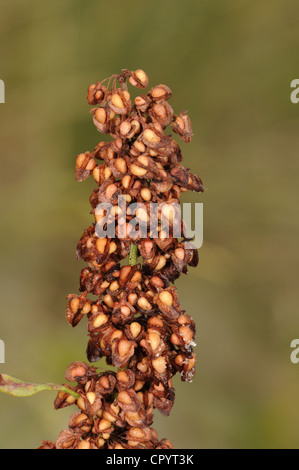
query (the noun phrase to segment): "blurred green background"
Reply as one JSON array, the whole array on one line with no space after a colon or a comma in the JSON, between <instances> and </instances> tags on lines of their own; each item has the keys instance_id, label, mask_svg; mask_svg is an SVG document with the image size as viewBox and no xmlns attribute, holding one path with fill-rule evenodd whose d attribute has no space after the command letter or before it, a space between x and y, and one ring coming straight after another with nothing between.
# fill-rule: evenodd
<instances>
[{"instance_id":1,"label":"blurred green background","mask_svg":"<svg viewBox=\"0 0 299 470\"><path fill-rule=\"evenodd\" d=\"M65 321L66 294L78 292L79 273L83 265L75 257L76 244L83 230L92 221L88 199L93 186L92 181L79 184L74 179L75 154L94 148L101 138L90 118L86 95L88 85L121 70L143 68L150 76L150 86L164 82L173 90L172 105L177 113L187 108L193 123L194 138L190 144L182 144L185 164L202 177L207 189L203 195L186 193L182 201L204 202L204 243L200 251L200 263L177 281L182 307L197 321L197 376L191 385L175 379L176 401L171 416L165 419L157 413L155 424L160 436L170 438L176 448L289 448L299 446L299 366L290 362L290 341L299 336L298 300L299 256L298 178L299 106L290 102L291 80L299 78L298 57L298 2L294 0L173 0L138 2L82 0L42 1L26 0L0 0L0 77L6 83L6 103L0 105L1 202L1 303L0 336L6 347L6 364L1 364L0 371L28 381L63 382L65 368L72 360L85 360L86 321L73 329ZM29 398L0 397L0 448L37 448L43 438L53 440L67 424L72 408L54 411L52 391Z\"/></svg>"}]
</instances>

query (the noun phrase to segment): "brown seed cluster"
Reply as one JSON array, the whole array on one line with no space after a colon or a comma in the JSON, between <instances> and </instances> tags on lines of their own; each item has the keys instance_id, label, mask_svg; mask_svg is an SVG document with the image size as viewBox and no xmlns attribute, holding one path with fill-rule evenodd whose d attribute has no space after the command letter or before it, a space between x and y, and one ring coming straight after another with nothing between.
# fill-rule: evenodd
<instances>
[{"instance_id":1,"label":"brown seed cluster","mask_svg":"<svg viewBox=\"0 0 299 470\"><path fill-rule=\"evenodd\" d=\"M130 369L120 370L116 373L111 371L98 374L95 368L81 362L74 362L69 365L66 372L66 379L71 382L77 382L76 386L71 388L79 394L78 400L65 392L59 392L54 403L56 409L63 408L75 404L78 410L70 417L68 428L62 431L55 442L43 441L41 448L72 449L97 449L104 448L113 449L172 448L171 443L166 439L159 441L156 431L151 427L153 420L153 409L163 398L164 388L171 398L174 394L171 381L163 386L153 385L149 388L144 389L144 382L138 379Z\"/></svg>"},{"instance_id":2,"label":"brown seed cluster","mask_svg":"<svg viewBox=\"0 0 299 470\"><path fill-rule=\"evenodd\" d=\"M168 125L184 142L190 142L192 135L191 123L186 111L176 115L168 102L173 92L165 85L157 85L146 94L141 94L132 101L127 86L127 82L141 90L148 86L148 76L141 69L134 71L123 70L121 74L90 86L87 97L89 104L96 106L91 111L94 123L99 132L110 135L113 140L99 143L91 154L89 150L76 156L76 181L82 181L93 175L97 186L89 198L95 221L83 234L78 243L77 256L87 263L80 276L80 295L69 294L66 315L67 321L74 327L86 315L89 335L87 358L93 363L105 356L107 364L118 368L118 372L110 371L98 374L96 369L84 363L72 363L67 369L66 380L78 383L73 390L79 393L80 399L60 392L55 401L55 408L76 404L79 409L70 419L69 428L61 433L55 443L44 441L42 448L171 448L169 440L159 441L155 430L151 428L154 408L169 416L175 395L171 379L178 371L183 381L191 381L194 375L196 358L192 349L195 333L195 321L180 307L176 289L172 283L191 266L196 266L198 262L197 250L174 236L175 222L173 211L174 203L178 203L181 193L188 190L204 191L202 181L181 164L182 156L180 147L166 131ZM146 237L138 235L131 224L133 216L129 206L133 203L143 203L134 214L146 230ZM97 236L96 225L106 229L111 222L115 224L115 238ZM142 258L142 263L123 264L122 260L132 254L132 247ZM109 217L97 206L101 203L108 203L114 207ZM162 207L153 214L149 209L154 201ZM154 216L157 220L157 232L152 234L151 221ZM163 228L163 216L168 221L168 232ZM124 197L125 205L119 206L119 195Z\"/></svg>"}]
</instances>

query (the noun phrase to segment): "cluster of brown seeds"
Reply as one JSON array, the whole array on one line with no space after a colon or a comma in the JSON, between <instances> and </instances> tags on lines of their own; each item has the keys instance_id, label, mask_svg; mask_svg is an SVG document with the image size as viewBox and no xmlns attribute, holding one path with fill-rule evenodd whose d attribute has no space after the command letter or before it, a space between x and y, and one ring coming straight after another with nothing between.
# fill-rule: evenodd
<instances>
[{"instance_id":1,"label":"cluster of brown seeds","mask_svg":"<svg viewBox=\"0 0 299 470\"><path fill-rule=\"evenodd\" d=\"M43 441L41 448L72 449L94 449L107 448L112 449L149 448L164 449L172 447L170 442L166 439L159 441L157 433L151 426L153 419L153 410L163 399L163 393L166 387L170 398L174 393L171 382L160 386L153 384L150 388L144 389L144 382L138 379L130 369L120 370L116 373L111 371L98 374L95 368L81 362L74 362L67 368L66 379L71 382L77 381L76 386L71 389L79 394L78 398L63 392L59 392L54 404L56 409L76 404L79 410L70 416L69 427L60 433L55 443Z\"/></svg>"},{"instance_id":2,"label":"cluster of brown seeds","mask_svg":"<svg viewBox=\"0 0 299 470\"><path fill-rule=\"evenodd\" d=\"M172 208L179 200L181 193L188 190L204 191L202 181L181 164L182 156L180 148L171 135L164 133L168 125L184 142L189 142L192 136L191 122L185 111L176 116L168 101L173 92L165 85L154 86L148 93L137 96L132 104L126 81L135 87L142 89L148 85L148 78L143 70L129 71L124 69L120 75L113 75L109 80L91 85L88 89L88 103L97 106L91 110L95 127L102 133L110 135L114 140L99 143L93 151L79 154L76 159L76 179L81 182L92 174L98 186L89 197L95 222L84 232L77 246L77 256L87 263L80 276L80 295L69 294L66 316L71 326L76 326L83 317L87 317L89 339L86 356L91 363L105 356L107 364L118 367L118 372L111 371L98 374L95 368L83 363L73 363L67 368L66 379L77 384L73 390L80 394L79 399L60 391L54 405L59 408L76 403L79 409L70 419L69 429L62 431L55 443L43 442L43 447L70 448L169 448L172 444L167 440L159 441L155 430L151 428L154 407L166 416L170 413L175 397L171 379L178 371L183 381L191 381L194 375L196 357L192 349L195 333L195 321L180 308L176 288L170 284L187 270L188 266L196 266L198 262L197 250L175 236L175 219ZM135 212L135 218L145 229L145 237L134 229L132 211L129 206L133 203L143 203ZM112 222L115 227L115 237L98 236L97 227L107 230ZM99 204L108 203L113 207L108 216ZM159 203L159 208L153 215L150 203ZM152 217L157 219L156 233L152 231ZM163 227L163 216L168 221L168 230ZM142 264L137 264L137 254L143 258ZM122 260L129 256L130 263L123 265ZM120 195L124 200L124 205L119 204Z\"/></svg>"}]
</instances>

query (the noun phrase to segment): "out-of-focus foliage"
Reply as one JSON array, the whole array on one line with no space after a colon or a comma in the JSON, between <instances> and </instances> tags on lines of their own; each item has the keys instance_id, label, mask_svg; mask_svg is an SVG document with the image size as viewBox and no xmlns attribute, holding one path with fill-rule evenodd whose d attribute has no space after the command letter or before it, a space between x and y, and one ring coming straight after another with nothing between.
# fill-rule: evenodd
<instances>
[{"instance_id":1,"label":"out-of-focus foliage","mask_svg":"<svg viewBox=\"0 0 299 470\"><path fill-rule=\"evenodd\" d=\"M299 336L298 298L299 256L298 178L299 106L290 102L290 81L298 76L298 2L290 0L204 0L139 2L76 0L44 2L33 0L2 0L0 7L0 77L6 84L6 103L0 105L1 199L1 301L0 338L5 342L6 361L0 371L28 381L63 383L65 367L73 360L85 360L86 328L84 322L72 331L64 317L67 293L77 293L81 263L75 259L76 244L83 230L92 221L88 199L93 186L92 182L74 183L75 154L93 149L101 137L92 123L86 98L88 84L124 69L142 68L148 73L151 85L165 83L175 92L170 102L177 112L188 109L193 125L194 137L190 145L182 144L185 164L202 178L207 188L204 195L185 193L183 201L204 202L204 244L200 251L200 264L177 282L182 306L197 322L197 375L192 384L183 384L176 378L176 402L170 418L155 416L159 436L171 439L177 448L297 447L299 438L298 421L299 366L290 362L290 341ZM31 398L0 397L0 448L37 447L42 439L54 439L67 424L71 409L53 410L54 393L48 392Z\"/></svg>"}]
</instances>

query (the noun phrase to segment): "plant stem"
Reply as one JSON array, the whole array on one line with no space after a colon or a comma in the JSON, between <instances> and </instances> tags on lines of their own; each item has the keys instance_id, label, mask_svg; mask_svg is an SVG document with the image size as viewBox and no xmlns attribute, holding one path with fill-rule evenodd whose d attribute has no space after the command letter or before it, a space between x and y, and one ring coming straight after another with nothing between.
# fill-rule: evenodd
<instances>
[{"instance_id":1,"label":"plant stem","mask_svg":"<svg viewBox=\"0 0 299 470\"><path fill-rule=\"evenodd\" d=\"M132 242L130 245L129 261L129 265L132 266L136 265L137 263L137 255L138 249L136 244L135 246Z\"/></svg>"},{"instance_id":2,"label":"plant stem","mask_svg":"<svg viewBox=\"0 0 299 470\"><path fill-rule=\"evenodd\" d=\"M56 384L48 383L45 384L41 383L31 383L25 382L5 374L0 374L0 392L6 393L13 396L21 397L25 397L33 395L44 390L48 390L61 391L73 396L77 398L81 397L78 393L72 390L65 386Z\"/></svg>"}]
</instances>

